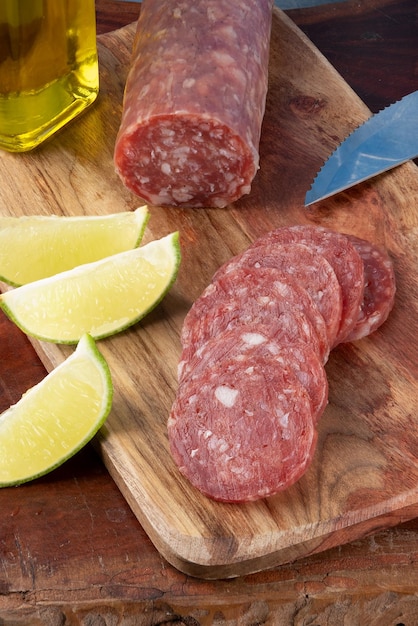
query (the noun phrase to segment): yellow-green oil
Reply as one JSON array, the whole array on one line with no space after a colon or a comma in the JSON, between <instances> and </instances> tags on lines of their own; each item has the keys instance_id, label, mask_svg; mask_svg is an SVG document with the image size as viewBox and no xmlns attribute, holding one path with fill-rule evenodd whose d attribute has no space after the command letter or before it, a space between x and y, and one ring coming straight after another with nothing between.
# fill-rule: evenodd
<instances>
[{"instance_id":1,"label":"yellow-green oil","mask_svg":"<svg viewBox=\"0 0 418 626\"><path fill-rule=\"evenodd\" d=\"M79 114L96 99L99 87L95 10L94 0L0 0L0 149L16 152L31 150Z\"/></svg>"}]
</instances>

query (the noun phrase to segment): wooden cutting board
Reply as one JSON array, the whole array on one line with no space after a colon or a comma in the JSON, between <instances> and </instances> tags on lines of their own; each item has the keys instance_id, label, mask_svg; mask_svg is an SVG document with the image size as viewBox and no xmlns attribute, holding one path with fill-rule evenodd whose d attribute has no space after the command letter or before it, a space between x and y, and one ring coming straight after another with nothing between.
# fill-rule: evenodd
<instances>
[{"instance_id":1,"label":"wooden cutting board","mask_svg":"<svg viewBox=\"0 0 418 626\"><path fill-rule=\"evenodd\" d=\"M250 195L224 210L152 209L145 242L179 229L184 260L176 284L160 306L141 323L121 334L98 343L112 371L115 388L114 407L96 442L105 464L157 549L172 565L191 575L206 578L233 577L272 567L352 540L418 515L418 435L416 401L418 390L417 306L418 288L415 277L418 254L418 172L412 162L309 209L303 207L304 196L318 168L336 145L371 113L344 81L283 12L274 9L269 92L260 150L261 166ZM268 230L284 224L317 223L384 243L394 258L398 283L396 305L388 322L370 338L334 350L327 365L331 400L320 422L317 452L306 475L286 492L266 500L244 505L219 504L206 499L180 476L168 452L166 421L176 389L176 368L180 350L179 335L184 315L220 265ZM129 62L134 30L133 25L99 38L101 89L99 99L92 109L35 152L22 155L0 154L0 210L2 214L103 214L135 208L140 203L120 182L113 168L113 147L121 116L122 95ZM37 351L49 371L69 355L74 348L33 341Z\"/></svg>"}]
</instances>

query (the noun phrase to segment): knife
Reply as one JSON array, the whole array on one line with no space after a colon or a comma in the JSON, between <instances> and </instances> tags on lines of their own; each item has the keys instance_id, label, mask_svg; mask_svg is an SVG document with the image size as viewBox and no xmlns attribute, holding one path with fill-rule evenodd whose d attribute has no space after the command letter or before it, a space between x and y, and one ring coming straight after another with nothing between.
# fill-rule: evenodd
<instances>
[{"instance_id":1,"label":"knife","mask_svg":"<svg viewBox=\"0 0 418 626\"><path fill-rule=\"evenodd\" d=\"M305 206L324 199L377 175L418 156L418 91L414 91L395 103L373 115L349 135L337 148L326 161L316 176L310 189L305 195Z\"/></svg>"}]
</instances>

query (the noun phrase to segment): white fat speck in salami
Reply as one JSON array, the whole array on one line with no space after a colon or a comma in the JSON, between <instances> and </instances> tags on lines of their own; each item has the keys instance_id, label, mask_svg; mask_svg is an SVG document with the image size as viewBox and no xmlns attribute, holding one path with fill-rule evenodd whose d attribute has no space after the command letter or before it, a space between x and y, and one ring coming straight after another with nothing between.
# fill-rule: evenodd
<instances>
[{"instance_id":1,"label":"white fat speck in salami","mask_svg":"<svg viewBox=\"0 0 418 626\"><path fill-rule=\"evenodd\" d=\"M232 408L237 400L239 394L238 390L222 385L224 386L218 386L215 390L215 396L218 401L223 405L228 408Z\"/></svg>"},{"instance_id":2,"label":"white fat speck in salami","mask_svg":"<svg viewBox=\"0 0 418 626\"><path fill-rule=\"evenodd\" d=\"M396 289L396 284L393 264L386 250L379 246L352 235L347 236L359 253L363 261L364 267L365 284L363 298L359 315L354 327L345 339L346 342L360 339L374 332L386 321L394 304Z\"/></svg>"},{"instance_id":3,"label":"white fat speck in salami","mask_svg":"<svg viewBox=\"0 0 418 626\"><path fill-rule=\"evenodd\" d=\"M168 432L171 452L180 470L196 488L213 499L228 502L239 502L250 501L275 494L288 487L300 478L312 460L316 442L316 433L311 414L311 404L306 390L293 373L277 367L273 358L260 357L252 359L250 368L247 362L238 360L224 360L211 370L205 370L199 379L189 378L181 386L173 405L168 422Z\"/></svg>"},{"instance_id":4,"label":"white fat speck in salami","mask_svg":"<svg viewBox=\"0 0 418 626\"><path fill-rule=\"evenodd\" d=\"M175 0L167 4L166 0L143 0L132 55L132 60L125 88L122 118L114 153L115 167L125 185L149 204L200 207L222 207L249 193L252 181L259 167L259 143L267 93L269 48L273 0Z\"/></svg>"}]
</instances>

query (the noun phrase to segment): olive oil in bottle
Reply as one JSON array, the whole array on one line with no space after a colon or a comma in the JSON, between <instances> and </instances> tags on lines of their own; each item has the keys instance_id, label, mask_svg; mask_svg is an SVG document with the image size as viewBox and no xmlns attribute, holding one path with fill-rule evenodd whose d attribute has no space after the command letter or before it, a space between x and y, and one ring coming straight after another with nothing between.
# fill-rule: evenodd
<instances>
[{"instance_id":1,"label":"olive oil in bottle","mask_svg":"<svg viewBox=\"0 0 418 626\"><path fill-rule=\"evenodd\" d=\"M79 114L96 99L99 87L96 35L95 0L0 0L0 149L16 152L30 150L38 145Z\"/></svg>"}]
</instances>

